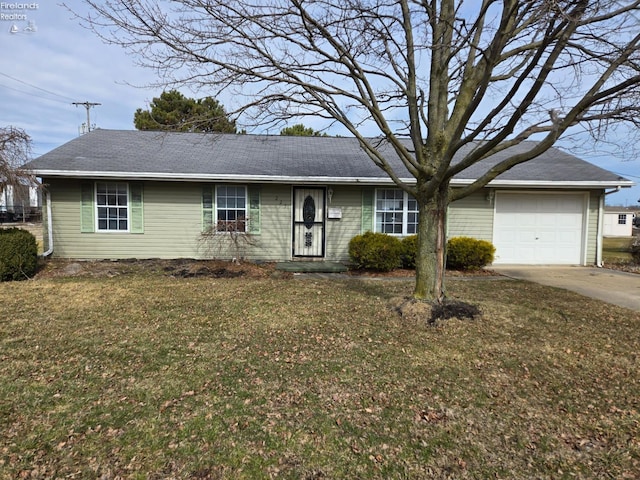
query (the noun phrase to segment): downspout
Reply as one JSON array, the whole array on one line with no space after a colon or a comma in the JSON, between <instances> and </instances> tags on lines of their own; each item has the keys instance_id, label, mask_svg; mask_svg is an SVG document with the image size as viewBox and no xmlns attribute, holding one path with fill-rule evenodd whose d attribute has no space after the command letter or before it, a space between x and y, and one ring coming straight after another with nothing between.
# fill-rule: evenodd
<instances>
[{"instance_id":1,"label":"downspout","mask_svg":"<svg viewBox=\"0 0 640 480\"><path fill-rule=\"evenodd\" d=\"M611 194L616 193L620 191L622 187L618 186L613 190L608 192L605 191L600 197L599 202L599 209L596 244L596 267L603 267L602 250L603 228L604 219L605 201L605 196Z\"/></svg>"},{"instance_id":2,"label":"downspout","mask_svg":"<svg viewBox=\"0 0 640 480\"><path fill-rule=\"evenodd\" d=\"M53 238L52 223L51 204L50 193L45 191L46 202L47 224L47 229L48 247L49 247L47 251L43 252L42 257L45 258L49 256L53 253Z\"/></svg>"}]
</instances>

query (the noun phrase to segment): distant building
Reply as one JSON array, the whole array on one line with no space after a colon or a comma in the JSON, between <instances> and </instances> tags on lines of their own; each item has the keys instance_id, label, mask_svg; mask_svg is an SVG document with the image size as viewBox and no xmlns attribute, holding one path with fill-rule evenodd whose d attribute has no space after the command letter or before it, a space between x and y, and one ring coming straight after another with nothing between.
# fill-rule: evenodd
<instances>
[{"instance_id":1,"label":"distant building","mask_svg":"<svg viewBox=\"0 0 640 480\"><path fill-rule=\"evenodd\" d=\"M22 221L39 220L40 216L41 198L40 189L35 186L24 185L14 186L9 185L4 187L0 187L0 223L18 221Z\"/></svg>"},{"instance_id":2,"label":"distant building","mask_svg":"<svg viewBox=\"0 0 640 480\"><path fill-rule=\"evenodd\" d=\"M635 212L627 208L621 207L605 207L603 226L603 236L633 236L633 227L636 216Z\"/></svg>"}]
</instances>

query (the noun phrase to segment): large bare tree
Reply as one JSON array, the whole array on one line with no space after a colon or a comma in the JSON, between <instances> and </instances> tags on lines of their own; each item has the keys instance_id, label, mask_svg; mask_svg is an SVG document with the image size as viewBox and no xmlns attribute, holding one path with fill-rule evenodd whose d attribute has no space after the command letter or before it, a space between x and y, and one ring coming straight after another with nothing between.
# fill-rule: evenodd
<instances>
[{"instance_id":1,"label":"large bare tree","mask_svg":"<svg viewBox=\"0 0 640 480\"><path fill-rule=\"evenodd\" d=\"M30 159L31 149L31 137L22 129L11 126L0 127L0 194L6 186L18 187L33 184L35 184L35 178L22 166Z\"/></svg>"},{"instance_id":2,"label":"large bare tree","mask_svg":"<svg viewBox=\"0 0 640 480\"><path fill-rule=\"evenodd\" d=\"M444 292L445 217L448 204L477 191L506 170L539 156L567 132L580 127L598 137L615 121L638 125L640 62L638 50L640 40L639 1L595 0L304 0L193 0L171 1L135 0L84 0L92 7L83 20L104 39L130 49L142 63L155 68L167 84L201 86L219 96L226 90L247 101L237 109L257 122L279 122L312 114L340 124L356 137L367 154L399 187L417 199L419 207L419 246L414 297L441 302ZM487 170L469 185L452 189L451 178L484 159L528 139L538 139L527 152L512 156ZM392 146L415 181L405 182L406 174L393 168L376 141L369 140L374 134Z\"/></svg>"}]
</instances>

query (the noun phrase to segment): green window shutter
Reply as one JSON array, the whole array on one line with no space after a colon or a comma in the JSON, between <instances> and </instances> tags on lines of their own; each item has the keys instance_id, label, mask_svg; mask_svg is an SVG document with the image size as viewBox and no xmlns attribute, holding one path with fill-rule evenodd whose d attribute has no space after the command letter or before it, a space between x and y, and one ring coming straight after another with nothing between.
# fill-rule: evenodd
<instances>
[{"instance_id":1,"label":"green window shutter","mask_svg":"<svg viewBox=\"0 0 640 480\"><path fill-rule=\"evenodd\" d=\"M131 183L129 186L130 217L130 224L129 229L130 233L144 233L143 208L143 183Z\"/></svg>"},{"instance_id":2,"label":"green window shutter","mask_svg":"<svg viewBox=\"0 0 640 480\"><path fill-rule=\"evenodd\" d=\"M375 190L372 188L362 188L362 216L361 233L364 233L368 231L374 231L374 212Z\"/></svg>"},{"instance_id":3,"label":"green window shutter","mask_svg":"<svg viewBox=\"0 0 640 480\"><path fill-rule=\"evenodd\" d=\"M249 224L249 234L261 234L260 200L260 186L248 186L249 208L248 212Z\"/></svg>"},{"instance_id":4,"label":"green window shutter","mask_svg":"<svg viewBox=\"0 0 640 480\"><path fill-rule=\"evenodd\" d=\"M87 182L81 184L81 208L80 229L82 233L90 233L95 231L95 221L94 216L95 212L94 207L94 184Z\"/></svg>"},{"instance_id":5,"label":"green window shutter","mask_svg":"<svg viewBox=\"0 0 640 480\"><path fill-rule=\"evenodd\" d=\"M214 209L214 187L211 185L204 185L202 189L202 232L209 232L213 226L214 221L214 217L213 213Z\"/></svg>"}]
</instances>

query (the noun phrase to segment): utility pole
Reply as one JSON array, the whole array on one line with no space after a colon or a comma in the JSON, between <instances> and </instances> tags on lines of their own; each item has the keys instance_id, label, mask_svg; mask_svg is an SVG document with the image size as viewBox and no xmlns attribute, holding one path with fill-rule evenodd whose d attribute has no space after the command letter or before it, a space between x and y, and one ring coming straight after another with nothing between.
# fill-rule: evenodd
<instances>
[{"instance_id":1,"label":"utility pole","mask_svg":"<svg viewBox=\"0 0 640 480\"><path fill-rule=\"evenodd\" d=\"M83 105L86 109L87 118L87 122L86 124L87 128L86 132L83 131L82 133L87 133L91 131L90 114L90 108L94 106L98 106L102 103L98 103L85 101L86 102L72 102L72 104L78 106Z\"/></svg>"}]
</instances>

